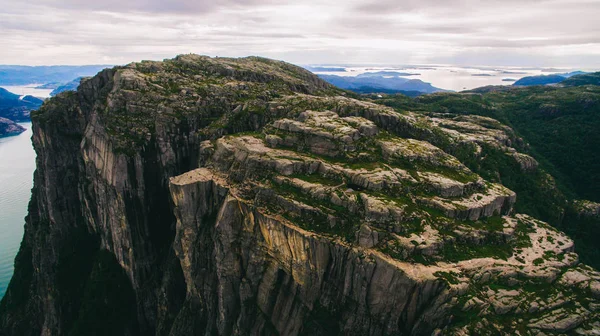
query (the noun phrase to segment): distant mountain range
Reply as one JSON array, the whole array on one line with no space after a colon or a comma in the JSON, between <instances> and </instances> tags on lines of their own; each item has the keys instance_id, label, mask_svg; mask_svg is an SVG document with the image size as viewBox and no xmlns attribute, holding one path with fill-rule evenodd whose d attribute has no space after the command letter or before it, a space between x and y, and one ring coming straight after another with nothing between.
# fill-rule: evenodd
<instances>
[{"instance_id":1,"label":"distant mountain range","mask_svg":"<svg viewBox=\"0 0 600 336\"><path fill-rule=\"evenodd\" d=\"M61 85L55 88L50 94L51 98L52 97L62 92L67 91L72 91L76 90L80 83L83 78L84 77L79 77L63 85Z\"/></svg>"},{"instance_id":2,"label":"distant mountain range","mask_svg":"<svg viewBox=\"0 0 600 336\"><path fill-rule=\"evenodd\" d=\"M410 96L414 96L422 94L448 91L433 86L429 83L424 82L418 79L409 79L400 76L405 75L414 75L392 72L380 72L378 73L366 73L355 76L319 75L320 78L340 88L360 93L403 93Z\"/></svg>"},{"instance_id":3,"label":"distant mountain range","mask_svg":"<svg viewBox=\"0 0 600 336\"><path fill-rule=\"evenodd\" d=\"M573 72L565 73L548 75L530 76L524 77L516 81L513 85L516 86L522 86L543 85L558 84L573 76L585 74L587 73L580 71L575 71Z\"/></svg>"},{"instance_id":4,"label":"distant mountain range","mask_svg":"<svg viewBox=\"0 0 600 336\"><path fill-rule=\"evenodd\" d=\"M49 83L43 84L35 87L35 89L55 89L64 84L64 83L55 82L51 82Z\"/></svg>"},{"instance_id":5,"label":"distant mountain range","mask_svg":"<svg viewBox=\"0 0 600 336\"><path fill-rule=\"evenodd\" d=\"M0 65L0 85L19 85L57 83L66 83L71 81L75 78L94 75L103 69L112 66L104 65L72 66L24 66Z\"/></svg>"},{"instance_id":6,"label":"distant mountain range","mask_svg":"<svg viewBox=\"0 0 600 336\"><path fill-rule=\"evenodd\" d=\"M417 76L421 74L417 73L411 73L392 71L378 71L376 72L368 72L357 75L356 77L362 77L360 78L371 77L379 77L383 76L390 77L398 77L413 76Z\"/></svg>"},{"instance_id":7,"label":"distant mountain range","mask_svg":"<svg viewBox=\"0 0 600 336\"><path fill-rule=\"evenodd\" d=\"M103 65L81 66L12 66L0 65L0 85L16 85L41 84L35 89L53 89L49 96L54 96L62 92L70 90L76 90L80 82L84 76L90 76L95 74L108 66ZM32 96L21 96L10 92L4 88L0 88L0 137L19 134L25 130L15 122L30 121L30 112L39 108L44 103L42 99Z\"/></svg>"},{"instance_id":8,"label":"distant mountain range","mask_svg":"<svg viewBox=\"0 0 600 336\"><path fill-rule=\"evenodd\" d=\"M302 66L306 69L312 72L346 72L346 69L343 67L331 67L311 66Z\"/></svg>"}]
</instances>

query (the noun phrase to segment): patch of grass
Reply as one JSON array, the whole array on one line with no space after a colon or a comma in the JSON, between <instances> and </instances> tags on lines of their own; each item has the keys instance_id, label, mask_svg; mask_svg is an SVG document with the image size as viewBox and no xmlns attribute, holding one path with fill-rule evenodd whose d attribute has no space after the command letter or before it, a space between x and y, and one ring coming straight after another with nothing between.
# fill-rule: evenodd
<instances>
[{"instance_id":1,"label":"patch of grass","mask_svg":"<svg viewBox=\"0 0 600 336\"><path fill-rule=\"evenodd\" d=\"M348 241L353 241L355 233L359 226L359 217L353 214L347 209L324 200L320 200L303 193L300 189L287 183L278 184L273 182L272 187L278 194L303 203L320 210L320 214L310 214L282 213L283 216L306 230L322 233L331 234L341 237ZM335 225L330 225L330 219L326 216L329 214L337 218Z\"/></svg>"},{"instance_id":2,"label":"patch of grass","mask_svg":"<svg viewBox=\"0 0 600 336\"><path fill-rule=\"evenodd\" d=\"M494 258L506 260L513 254L513 250L511 244L501 243L496 243L492 242L480 245L459 242L453 244L449 243L445 244L440 254L440 255L445 261L456 262L464 260L479 258Z\"/></svg>"},{"instance_id":3,"label":"patch of grass","mask_svg":"<svg viewBox=\"0 0 600 336\"><path fill-rule=\"evenodd\" d=\"M518 220L517 225L515 229L515 235L516 239L515 246L517 248L527 248L533 246L531 240L530 235L528 234L535 232L535 227L531 223L520 220Z\"/></svg>"},{"instance_id":4,"label":"patch of grass","mask_svg":"<svg viewBox=\"0 0 600 336\"><path fill-rule=\"evenodd\" d=\"M477 221L465 220L464 222L472 227L489 231L494 231L498 232L503 231L506 221L503 217L499 215L488 217L481 219Z\"/></svg>"},{"instance_id":5,"label":"patch of grass","mask_svg":"<svg viewBox=\"0 0 600 336\"><path fill-rule=\"evenodd\" d=\"M433 274L436 276L436 277L444 279L448 284L458 284L461 282L460 281L455 274L451 272L446 272L438 271Z\"/></svg>"},{"instance_id":6,"label":"patch of grass","mask_svg":"<svg viewBox=\"0 0 600 336\"><path fill-rule=\"evenodd\" d=\"M310 183L319 184L326 186L337 186L344 183L344 180L339 176L335 175L331 175L326 177L321 175L317 173L311 174L294 174L287 177L293 178L297 178Z\"/></svg>"}]
</instances>

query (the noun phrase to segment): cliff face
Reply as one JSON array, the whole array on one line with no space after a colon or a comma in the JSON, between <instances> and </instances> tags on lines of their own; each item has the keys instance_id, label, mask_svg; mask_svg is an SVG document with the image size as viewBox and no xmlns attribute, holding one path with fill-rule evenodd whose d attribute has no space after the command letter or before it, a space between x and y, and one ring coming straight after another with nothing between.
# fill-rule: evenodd
<instances>
[{"instance_id":1,"label":"cliff face","mask_svg":"<svg viewBox=\"0 0 600 336\"><path fill-rule=\"evenodd\" d=\"M434 116L406 113L350 98L299 67L259 58L227 59L188 55L164 62L145 62L104 71L81 84L77 92L66 92L48 101L33 117L37 168L23 243L15 263L15 275L0 306L0 335L37 335L122 334L126 335L255 334L394 334L469 333L476 328L483 333L508 332L577 331L583 333L598 327L599 273L578 263L569 238L529 216L512 214L516 194L500 184L488 183L448 153L470 153L474 160L484 155L487 145L506 152L506 160L528 163L524 169L537 169L536 161L511 147L519 141L509 128L486 118Z\"/></svg>"}]
</instances>

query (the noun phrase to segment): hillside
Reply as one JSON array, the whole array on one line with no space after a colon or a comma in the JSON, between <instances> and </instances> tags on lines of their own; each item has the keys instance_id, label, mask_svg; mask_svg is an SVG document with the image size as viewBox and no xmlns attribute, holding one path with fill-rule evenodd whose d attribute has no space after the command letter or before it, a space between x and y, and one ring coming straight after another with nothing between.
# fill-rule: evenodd
<instances>
[{"instance_id":1,"label":"hillside","mask_svg":"<svg viewBox=\"0 0 600 336\"><path fill-rule=\"evenodd\" d=\"M532 76L524 77L516 81L511 85L516 86L526 86L541 85L556 84L561 82L565 80L566 78L560 75L542 75L540 76Z\"/></svg>"},{"instance_id":2,"label":"hillside","mask_svg":"<svg viewBox=\"0 0 600 336\"><path fill-rule=\"evenodd\" d=\"M15 263L15 274L0 305L0 335L79 335L92 333L106 335L472 335L581 333L599 327L600 273L580 262L571 239L545 222L520 212L516 205L521 195L497 177L503 167L514 168L513 177L554 193L555 187L536 178L552 179L527 152L528 144L511 128L487 117L395 109L335 88L304 69L286 63L255 57L237 59L182 55L168 61L135 63L103 71L78 87L48 100L32 117L37 166L24 239Z\"/></svg>"},{"instance_id":3,"label":"hillside","mask_svg":"<svg viewBox=\"0 0 600 336\"><path fill-rule=\"evenodd\" d=\"M598 73L588 73L581 71L574 71L572 72L555 74L551 75L544 75L523 77L515 82L512 86L528 86L541 85L560 84L564 86L578 86L588 84L598 85L600 83Z\"/></svg>"},{"instance_id":4,"label":"hillside","mask_svg":"<svg viewBox=\"0 0 600 336\"><path fill-rule=\"evenodd\" d=\"M487 87L460 94L448 93L423 96L413 100L402 96L389 96L377 101L404 110L431 112L444 112L453 115L480 115L494 118L512 127L529 144L522 149L537 159L545 171L551 174L557 185L552 192L544 189L544 176L531 175L525 179L516 168L496 163L499 175L494 178L520 194L516 206L517 210L543 219L565 230L575 239L585 261L600 267L600 254L597 242L600 237L600 220L591 220L579 218L569 204L579 199L600 201L600 151L600 139L598 131L600 127L600 87L594 86L564 87L566 88L536 86L524 88ZM476 170L475 165L468 166ZM576 79L580 76L572 76Z\"/></svg>"},{"instance_id":5,"label":"hillside","mask_svg":"<svg viewBox=\"0 0 600 336\"><path fill-rule=\"evenodd\" d=\"M594 73L584 74L571 77L561 83L562 85L567 86L572 86L595 85L600 85L600 72L596 72Z\"/></svg>"}]
</instances>

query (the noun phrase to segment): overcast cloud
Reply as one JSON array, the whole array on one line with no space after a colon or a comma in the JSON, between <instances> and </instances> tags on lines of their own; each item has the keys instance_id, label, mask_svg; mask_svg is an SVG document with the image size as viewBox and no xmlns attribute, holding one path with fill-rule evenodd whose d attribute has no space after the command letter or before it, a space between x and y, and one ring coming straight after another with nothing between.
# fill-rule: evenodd
<instances>
[{"instance_id":1,"label":"overcast cloud","mask_svg":"<svg viewBox=\"0 0 600 336\"><path fill-rule=\"evenodd\" d=\"M0 0L0 64L121 64L144 59L164 59L183 53L196 53L214 56L235 56L258 55L304 64L313 63L374 64L448 64L471 65L560 66L583 68L600 68L600 0L505 0L501 1L445 0L314 1L236 0L207 1L107 0L84 1L78 0L32 0L26 1Z\"/></svg>"}]
</instances>

